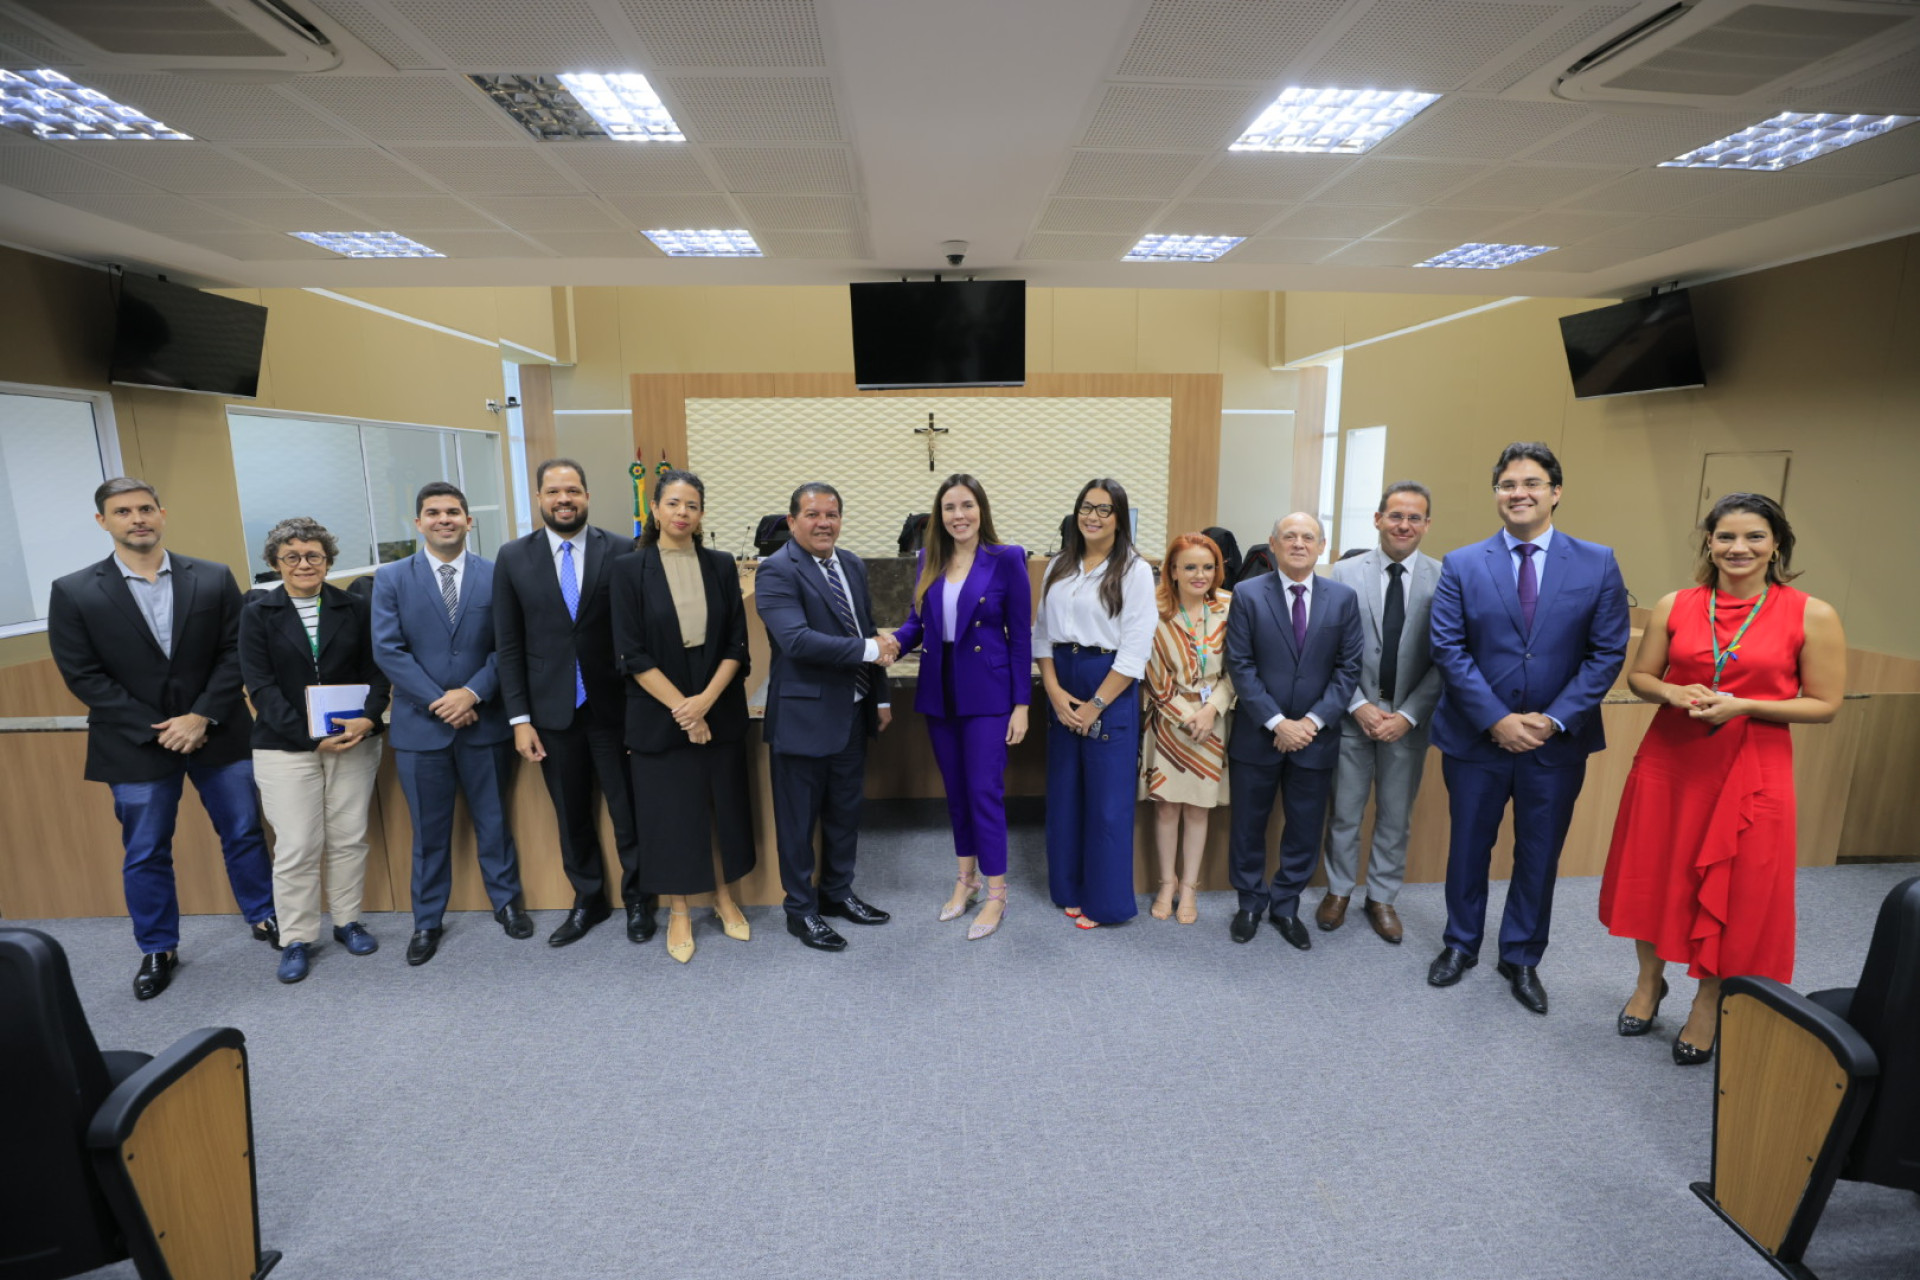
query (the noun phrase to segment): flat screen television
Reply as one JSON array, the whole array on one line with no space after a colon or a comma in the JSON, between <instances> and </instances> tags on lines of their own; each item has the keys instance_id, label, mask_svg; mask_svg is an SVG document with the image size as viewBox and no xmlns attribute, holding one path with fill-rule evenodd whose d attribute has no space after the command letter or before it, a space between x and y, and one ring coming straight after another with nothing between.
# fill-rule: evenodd
<instances>
[{"instance_id":1,"label":"flat screen television","mask_svg":"<svg viewBox=\"0 0 1920 1280\"><path fill-rule=\"evenodd\" d=\"M856 384L863 390L1025 385L1025 281L958 281L857 283L850 285Z\"/></svg>"},{"instance_id":2,"label":"flat screen television","mask_svg":"<svg viewBox=\"0 0 1920 1280\"><path fill-rule=\"evenodd\" d=\"M1589 399L1705 386L1688 291L1677 290L1560 318L1562 336L1576 399Z\"/></svg>"},{"instance_id":3,"label":"flat screen television","mask_svg":"<svg viewBox=\"0 0 1920 1280\"><path fill-rule=\"evenodd\" d=\"M260 365L268 308L160 280L128 274L121 276L114 348L109 377L116 384L247 398L257 397Z\"/></svg>"}]
</instances>

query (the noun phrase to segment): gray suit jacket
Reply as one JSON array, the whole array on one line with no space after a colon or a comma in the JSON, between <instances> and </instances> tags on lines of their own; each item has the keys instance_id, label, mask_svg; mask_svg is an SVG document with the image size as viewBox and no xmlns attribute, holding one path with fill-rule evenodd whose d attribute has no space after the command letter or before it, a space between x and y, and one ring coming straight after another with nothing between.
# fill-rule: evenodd
<instances>
[{"instance_id":1,"label":"gray suit jacket","mask_svg":"<svg viewBox=\"0 0 1920 1280\"><path fill-rule=\"evenodd\" d=\"M1442 689L1440 670L1431 663L1429 615L1441 568L1439 561L1416 550L1405 563L1410 572L1403 582L1406 592L1406 616L1398 652L1396 698L1387 705L1379 697L1379 667L1382 650L1382 616L1384 605L1380 579L1389 557L1376 546L1365 554L1335 563L1330 576L1354 589L1359 596L1364 638L1358 691L1370 702L1403 712L1420 727L1429 723Z\"/></svg>"}]
</instances>

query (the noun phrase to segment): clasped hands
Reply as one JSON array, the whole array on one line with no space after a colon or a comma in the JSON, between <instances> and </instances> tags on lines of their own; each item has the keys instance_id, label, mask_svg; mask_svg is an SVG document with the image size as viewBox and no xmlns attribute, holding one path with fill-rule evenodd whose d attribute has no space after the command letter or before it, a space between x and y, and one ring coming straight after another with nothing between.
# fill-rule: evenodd
<instances>
[{"instance_id":1,"label":"clasped hands","mask_svg":"<svg viewBox=\"0 0 1920 1280\"><path fill-rule=\"evenodd\" d=\"M189 712L150 725L157 732L159 745L168 750L183 754L190 754L204 745L210 722L207 717Z\"/></svg>"},{"instance_id":2,"label":"clasped hands","mask_svg":"<svg viewBox=\"0 0 1920 1280\"><path fill-rule=\"evenodd\" d=\"M1209 702L1203 702L1193 709L1181 707L1182 725L1185 732L1198 743L1207 743L1216 737L1215 728L1218 716L1217 708Z\"/></svg>"},{"instance_id":3,"label":"clasped hands","mask_svg":"<svg viewBox=\"0 0 1920 1280\"><path fill-rule=\"evenodd\" d=\"M1527 713L1509 713L1496 722L1489 730L1497 745L1508 752L1518 754L1535 750L1546 743L1558 730L1550 716L1540 712Z\"/></svg>"},{"instance_id":4,"label":"clasped hands","mask_svg":"<svg viewBox=\"0 0 1920 1280\"><path fill-rule=\"evenodd\" d=\"M340 731L316 742L316 751L324 753L344 752L357 745L373 732L375 721L366 717L356 717L341 724Z\"/></svg>"},{"instance_id":5,"label":"clasped hands","mask_svg":"<svg viewBox=\"0 0 1920 1280\"><path fill-rule=\"evenodd\" d=\"M478 714L476 709L479 699L472 691L463 687L445 691L441 697L428 704L428 711L453 728L464 728L477 722Z\"/></svg>"},{"instance_id":6,"label":"clasped hands","mask_svg":"<svg viewBox=\"0 0 1920 1280\"><path fill-rule=\"evenodd\" d=\"M711 729L706 722L706 716L715 700L704 692L687 698L672 709L671 714L677 726L687 733L691 742L697 745L712 741Z\"/></svg>"},{"instance_id":7,"label":"clasped hands","mask_svg":"<svg viewBox=\"0 0 1920 1280\"><path fill-rule=\"evenodd\" d=\"M1383 743L1396 742L1407 734L1412 727L1411 722L1401 713L1388 711L1371 703L1363 703L1351 712L1355 720L1370 739Z\"/></svg>"},{"instance_id":8,"label":"clasped hands","mask_svg":"<svg viewBox=\"0 0 1920 1280\"><path fill-rule=\"evenodd\" d=\"M1311 744L1319 729L1312 720L1303 717L1297 720L1281 720L1274 728L1273 744L1276 750L1285 754L1296 752Z\"/></svg>"},{"instance_id":9,"label":"clasped hands","mask_svg":"<svg viewBox=\"0 0 1920 1280\"><path fill-rule=\"evenodd\" d=\"M1747 706L1743 700L1700 684L1668 687L1668 701L1670 705L1686 711L1689 717L1717 727L1738 716L1747 713Z\"/></svg>"}]
</instances>

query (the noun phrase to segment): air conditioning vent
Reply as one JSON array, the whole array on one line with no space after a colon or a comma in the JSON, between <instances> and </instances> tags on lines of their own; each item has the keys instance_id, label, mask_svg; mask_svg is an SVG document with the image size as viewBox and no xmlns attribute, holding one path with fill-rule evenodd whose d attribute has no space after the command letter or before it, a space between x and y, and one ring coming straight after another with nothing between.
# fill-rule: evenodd
<instances>
[{"instance_id":1,"label":"air conditioning vent","mask_svg":"<svg viewBox=\"0 0 1920 1280\"><path fill-rule=\"evenodd\" d=\"M0 0L0 12L59 46L70 48L88 65L121 70L296 74L322 72L341 66L343 50L286 0L144 0L140 4L108 3L101 0Z\"/></svg>"}]
</instances>

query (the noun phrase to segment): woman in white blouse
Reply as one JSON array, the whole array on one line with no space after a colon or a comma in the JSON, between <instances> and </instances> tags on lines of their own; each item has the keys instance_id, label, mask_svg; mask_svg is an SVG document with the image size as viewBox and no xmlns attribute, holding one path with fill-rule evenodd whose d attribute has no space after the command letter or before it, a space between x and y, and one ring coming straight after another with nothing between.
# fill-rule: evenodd
<instances>
[{"instance_id":1,"label":"woman in white blouse","mask_svg":"<svg viewBox=\"0 0 1920 1280\"><path fill-rule=\"evenodd\" d=\"M1133 827L1141 720L1136 684L1145 671L1158 618L1152 570L1133 548L1126 490L1114 479L1095 479L1081 489L1064 551L1049 564L1035 621L1033 644L1051 710L1048 729L1047 848L1051 897L1080 928L1129 920L1138 910L1133 890Z\"/></svg>"}]
</instances>

